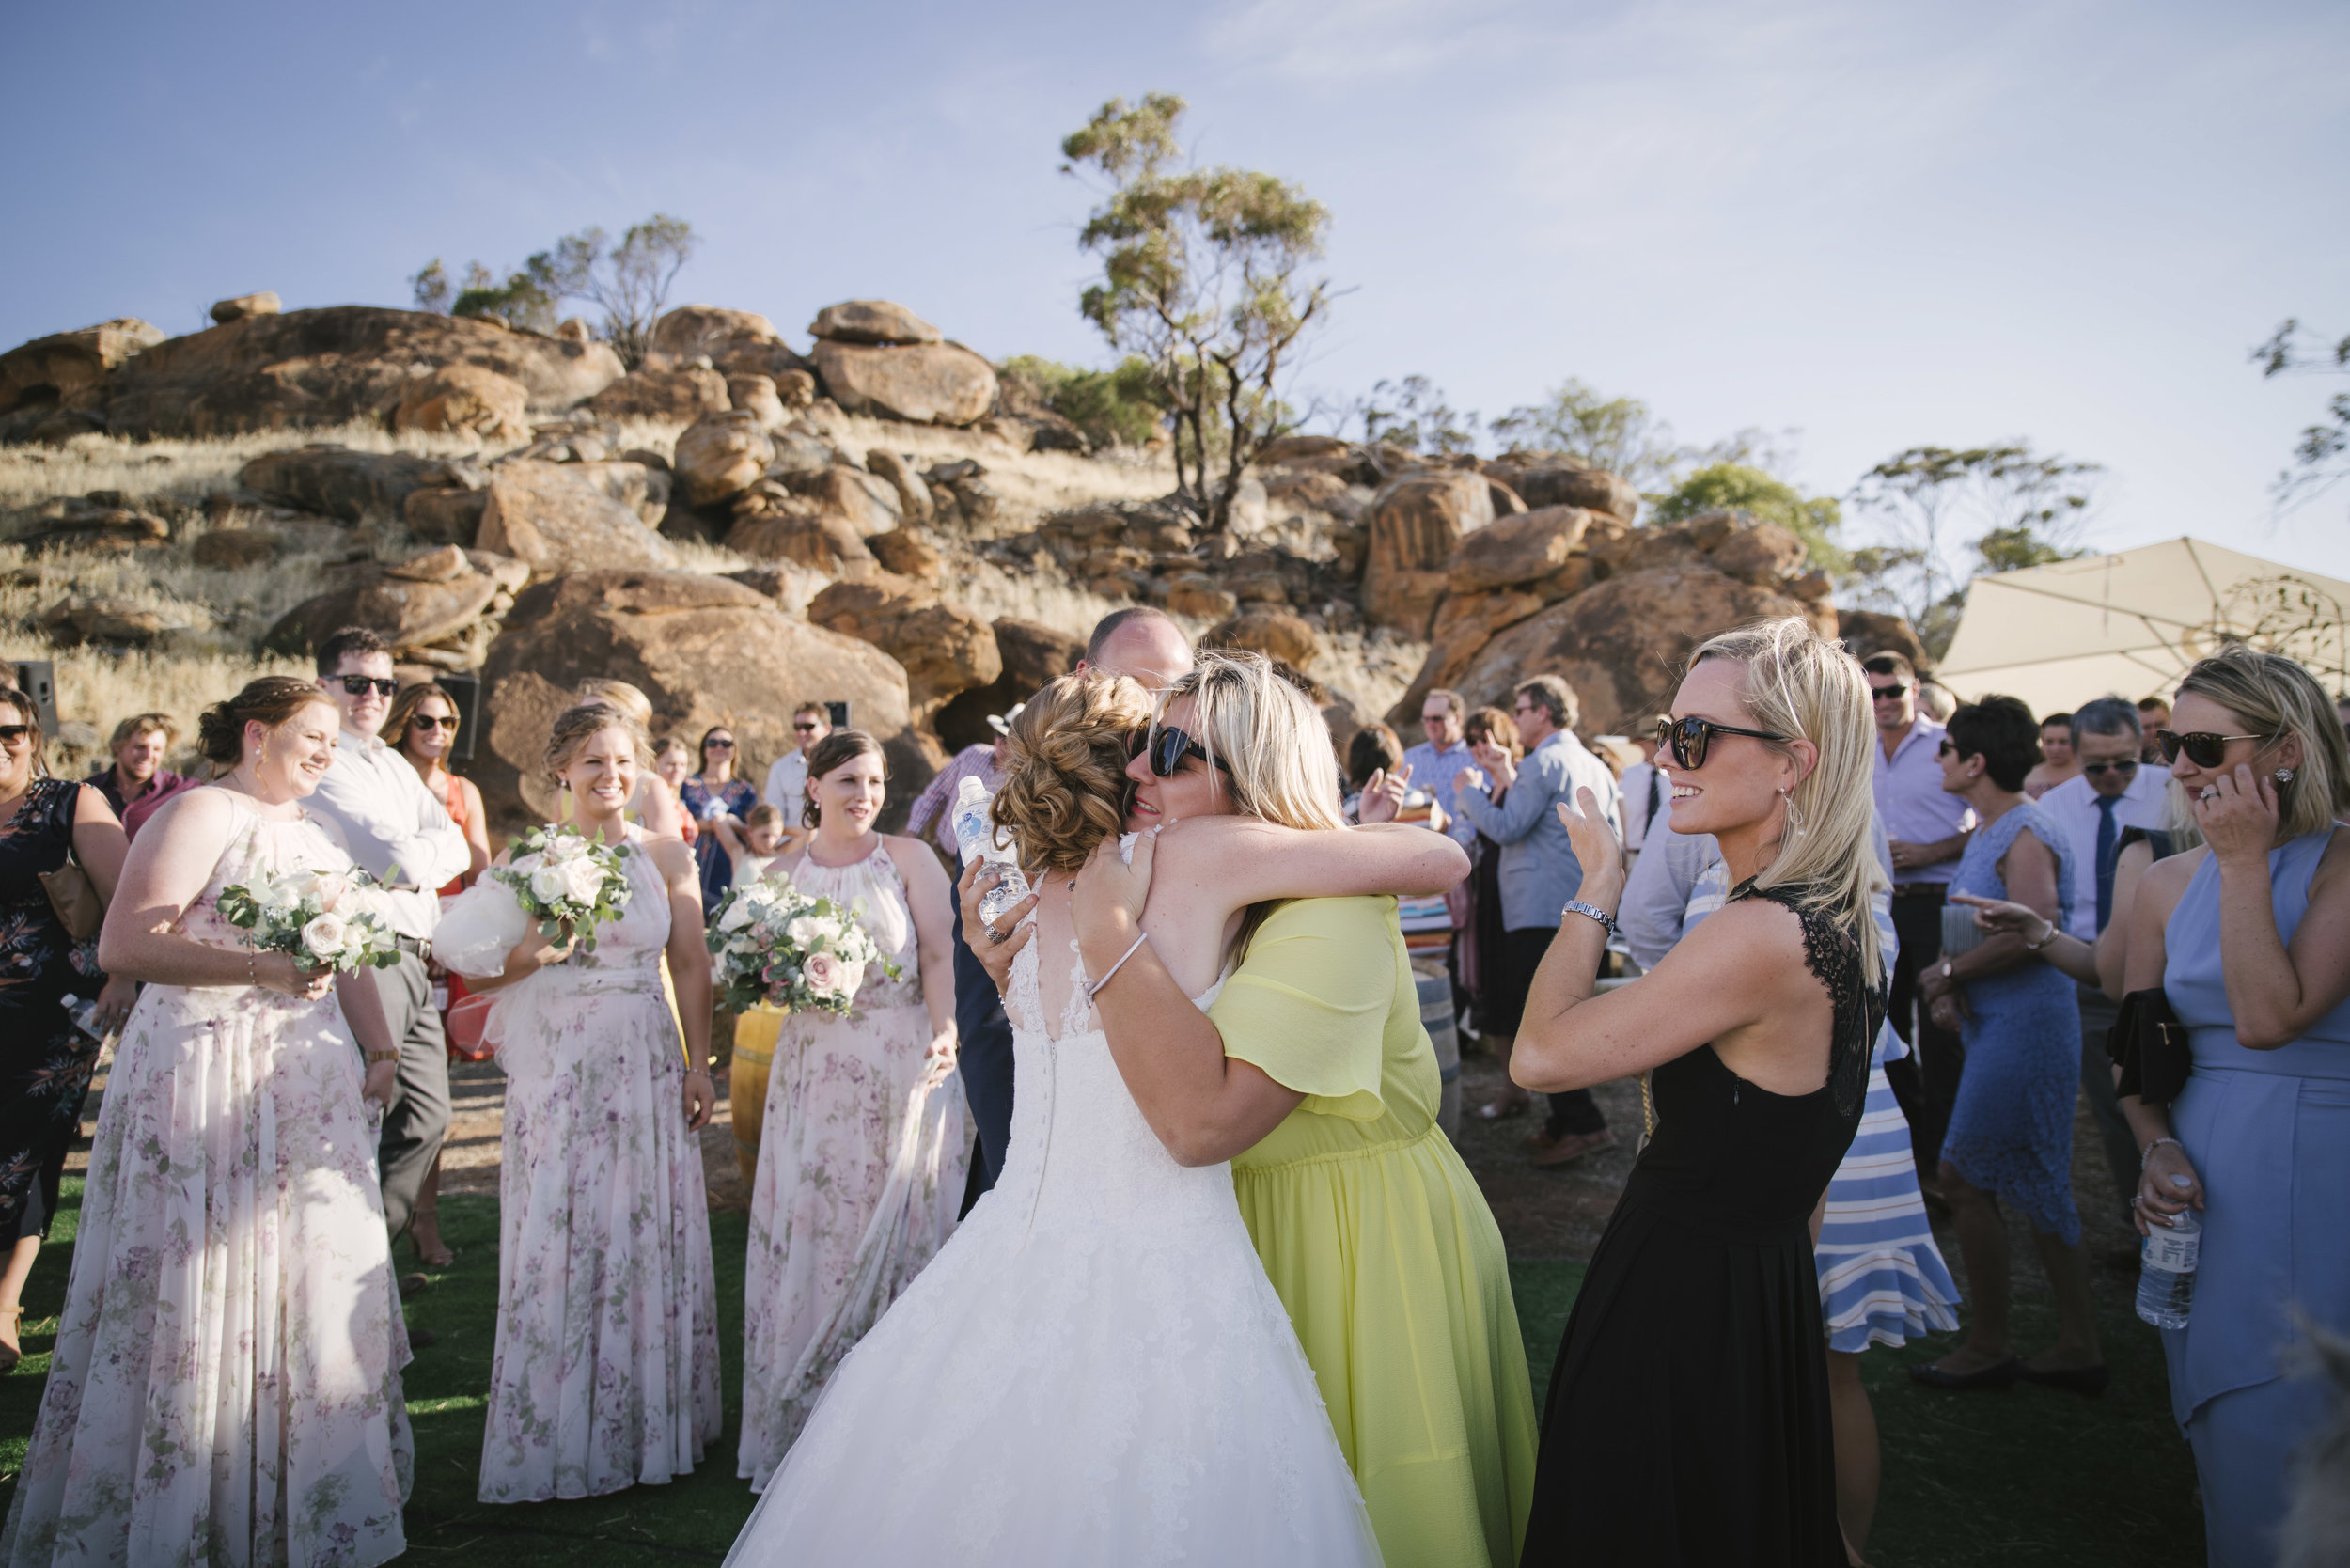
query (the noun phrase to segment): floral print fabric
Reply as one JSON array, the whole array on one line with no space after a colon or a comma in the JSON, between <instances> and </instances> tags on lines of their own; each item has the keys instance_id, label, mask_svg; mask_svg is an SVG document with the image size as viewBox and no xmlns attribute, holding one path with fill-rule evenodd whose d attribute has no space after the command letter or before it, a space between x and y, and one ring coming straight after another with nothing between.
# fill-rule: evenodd
<instances>
[{"instance_id":1,"label":"floral print fabric","mask_svg":"<svg viewBox=\"0 0 2350 1568\"><path fill-rule=\"evenodd\" d=\"M55 1210L65 1155L79 1127L82 1106L99 1054L99 1042L74 1027L61 1002L67 994L92 1000L105 982L95 963L96 939L75 945L54 913L39 876L62 867L70 848L79 785L60 780L35 780L20 803L9 831L0 837L0 1247L26 1233L27 1201L32 1200L42 1234Z\"/></svg>"},{"instance_id":2,"label":"floral print fabric","mask_svg":"<svg viewBox=\"0 0 2350 1568\"><path fill-rule=\"evenodd\" d=\"M374 1163L375 1117L361 1098L363 1062L333 994L312 1004L259 988L148 985L127 1023L97 1124L68 1294L47 1387L0 1550L8 1564L209 1563L361 1568L399 1556L414 1453L398 1370L408 1358ZM180 933L217 947L239 945L214 909L221 886L300 868L347 872L351 862L316 823L262 820L239 802L236 826L204 892L181 919Z\"/></svg>"},{"instance_id":3,"label":"floral print fabric","mask_svg":"<svg viewBox=\"0 0 2350 1568\"><path fill-rule=\"evenodd\" d=\"M664 996L659 960L669 934L671 901L634 828L623 865L634 892L622 917L598 929L596 950L539 972L500 997L497 1061L508 1076L502 1149L499 1314L478 1494L490 1503L594 1496L689 1472L721 1431L714 1283L700 1149L683 1116L684 1057L678 1026Z\"/></svg>"},{"instance_id":4,"label":"floral print fabric","mask_svg":"<svg viewBox=\"0 0 2350 1568\"><path fill-rule=\"evenodd\" d=\"M959 1076L928 1082L923 1061L932 1035L921 989L916 944L903 889L886 846L878 844L868 857L848 867L822 868L801 856L789 874L800 890L849 907L901 977L894 980L871 966L848 1014L787 1013L776 1043L753 1191L745 1277L744 1398L738 1470L760 1490L781 1462L838 1365L952 1234L967 1171L968 1146Z\"/></svg>"}]
</instances>

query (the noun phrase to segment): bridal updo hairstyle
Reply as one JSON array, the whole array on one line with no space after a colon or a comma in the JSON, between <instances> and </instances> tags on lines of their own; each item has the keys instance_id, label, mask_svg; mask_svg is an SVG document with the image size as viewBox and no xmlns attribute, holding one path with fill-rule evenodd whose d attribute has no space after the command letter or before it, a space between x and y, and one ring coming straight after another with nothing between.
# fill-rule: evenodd
<instances>
[{"instance_id":1,"label":"bridal updo hairstyle","mask_svg":"<svg viewBox=\"0 0 2350 1568\"><path fill-rule=\"evenodd\" d=\"M1854 934L1870 985L1881 982L1885 965L1870 901L1888 883L1874 852L1872 831L1876 740L1868 688L1860 665L1838 643L1827 642L1806 619L1794 617L1752 624L1712 638L1697 650L1690 667L1713 658L1742 666L1741 698L1760 729L1810 741L1817 749L1817 764L1790 792L1789 815L1772 859L1754 880L1759 887L1791 886L1801 907L1819 911ZM1762 742L1784 757L1794 754L1783 742Z\"/></svg>"},{"instance_id":2,"label":"bridal updo hairstyle","mask_svg":"<svg viewBox=\"0 0 2350 1568\"><path fill-rule=\"evenodd\" d=\"M1220 778L1237 810L1288 828L1308 830L1341 828L1340 779L1326 722L1305 693L1282 676L1262 654L1232 651L1200 650L1196 666L1163 693L1158 712L1163 722L1167 706L1182 697L1193 699L1198 740L1212 760L1225 765Z\"/></svg>"},{"instance_id":3,"label":"bridal updo hairstyle","mask_svg":"<svg viewBox=\"0 0 2350 1568\"><path fill-rule=\"evenodd\" d=\"M1012 720L1004 772L994 808L996 822L1016 844L1023 871L1032 882L1047 871L1075 873L1103 840L1121 833L1130 784L1125 773L1136 736L1150 725L1151 702L1143 688L1131 679L1090 672L1061 677L1047 684Z\"/></svg>"},{"instance_id":4,"label":"bridal updo hairstyle","mask_svg":"<svg viewBox=\"0 0 2350 1568\"><path fill-rule=\"evenodd\" d=\"M837 729L817 744L807 756L807 776L809 787L805 792L801 825L812 828L820 825L821 811L813 788L814 783L859 756L870 754L882 760L885 779L888 776L887 759L879 742L868 732L854 729Z\"/></svg>"},{"instance_id":5,"label":"bridal updo hairstyle","mask_svg":"<svg viewBox=\"0 0 2350 1568\"><path fill-rule=\"evenodd\" d=\"M551 784L559 791L565 787L561 776L585 744L594 735L607 729L618 729L629 737L640 767L650 770L651 762L650 744L644 726L630 713L606 701L583 702L560 713L553 722L541 766Z\"/></svg>"},{"instance_id":6,"label":"bridal updo hairstyle","mask_svg":"<svg viewBox=\"0 0 2350 1568\"><path fill-rule=\"evenodd\" d=\"M205 709L198 721L197 750L213 766L215 778L226 775L243 761L243 736L246 724L258 722L273 731L312 705L332 705L331 699L312 682L286 676L266 676L252 681L235 696Z\"/></svg>"}]
</instances>

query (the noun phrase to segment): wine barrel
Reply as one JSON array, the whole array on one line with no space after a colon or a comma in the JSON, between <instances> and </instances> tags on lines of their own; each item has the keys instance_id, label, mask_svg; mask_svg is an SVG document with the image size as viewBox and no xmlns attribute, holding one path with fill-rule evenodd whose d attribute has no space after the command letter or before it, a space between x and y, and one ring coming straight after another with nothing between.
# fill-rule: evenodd
<instances>
[{"instance_id":1,"label":"wine barrel","mask_svg":"<svg viewBox=\"0 0 2350 1568\"><path fill-rule=\"evenodd\" d=\"M1442 1086L1437 1121L1449 1138L1457 1140L1461 1110L1460 1059L1458 1032L1449 976L1440 969L1431 973L1415 968L1415 979L1421 1021L1435 1052Z\"/></svg>"},{"instance_id":2,"label":"wine barrel","mask_svg":"<svg viewBox=\"0 0 2350 1568\"><path fill-rule=\"evenodd\" d=\"M745 1187L754 1185L766 1100L775 1049L785 1012L762 1004L739 1016L734 1027L729 1088L732 1132Z\"/></svg>"}]
</instances>

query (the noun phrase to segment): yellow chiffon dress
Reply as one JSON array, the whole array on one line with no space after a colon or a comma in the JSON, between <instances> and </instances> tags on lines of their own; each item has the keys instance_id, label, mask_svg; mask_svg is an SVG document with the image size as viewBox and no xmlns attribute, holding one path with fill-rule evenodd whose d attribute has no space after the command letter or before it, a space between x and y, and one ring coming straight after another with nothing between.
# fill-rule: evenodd
<instances>
[{"instance_id":1,"label":"yellow chiffon dress","mask_svg":"<svg viewBox=\"0 0 2350 1568\"><path fill-rule=\"evenodd\" d=\"M1230 1057L1247 1061L1308 1098L1264 1139L1231 1164L1237 1200L1266 1271L1292 1321L1367 1505L1387 1568L1517 1563L1532 1494L1538 1426L1500 1232L1474 1180L1434 1121L1442 1088L1391 898L1292 901L1277 908L1256 933L1244 962L1209 1010Z\"/></svg>"}]
</instances>

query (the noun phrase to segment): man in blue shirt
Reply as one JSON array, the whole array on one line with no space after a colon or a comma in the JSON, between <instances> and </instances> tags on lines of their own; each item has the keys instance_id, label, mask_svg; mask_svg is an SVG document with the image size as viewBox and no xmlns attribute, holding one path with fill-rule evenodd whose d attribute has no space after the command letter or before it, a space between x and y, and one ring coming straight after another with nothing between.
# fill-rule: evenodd
<instances>
[{"instance_id":1,"label":"man in blue shirt","mask_svg":"<svg viewBox=\"0 0 2350 1568\"><path fill-rule=\"evenodd\" d=\"M1914 1048L1908 1058L1888 1064L1888 1077L1910 1124L1921 1186L1938 1194L1939 1153L1964 1061L1959 1035L1937 1027L1916 1003L1918 974L1940 958L1942 915L1947 890L1973 825L1973 814L1963 799L1943 790L1936 754L1946 728L1918 712L1919 681L1913 665L1900 653L1881 652L1863 661L1880 742L1872 783L1878 819L1888 833L1893 870L1893 919L1901 949L1893 967L1888 1011L1896 1029Z\"/></svg>"},{"instance_id":2,"label":"man in blue shirt","mask_svg":"<svg viewBox=\"0 0 2350 1568\"><path fill-rule=\"evenodd\" d=\"M1454 779L1465 770L1475 767L1475 760L1463 736L1470 707L1457 691L1442 687L1430 689L1420 706L1425 741L1405 750L1401 760L1412 783L1427 791L1442 808L1447 820L1444 831L1476 859L1478 833L1475 824L1465 820L1456 807ZM1447 902L1453 917L1454 932L1447 956L1456 1019L1466 1021L1471 1015L1471 997L1462 983L1461 946L1473 913L1473 888L1465 882Z\"/></svg>"},{"instance_id":3,"label":"man in blue shirt","mask_svg":"<svg viewBox=\"0 0 2350 1568\"><path fill-rule=\"evenodd\" d=\"M1501 848L1498 870L1506 933L1496 973L1485 978L1480 1008L1483 1037L1506 1067L1533 975L1559 927L1564 904L1577 896L1584 874L1556 808L1589 787L1612 828L1621 833L1620 797L1613 775L1571 731L1579 711L1575 695L1562 679L1545 674L1519 684L1512 713L1528 750L1524 761L1514 765L1499 748L1487 746L1477 754L1483 770L1460 769L1449 783L1459 810ZM1616 1141L1588 1089L1551 1095L1547 1124L1528 1140L1537 1166L1561 1165Z\"/></svg>"}]
</instances>

